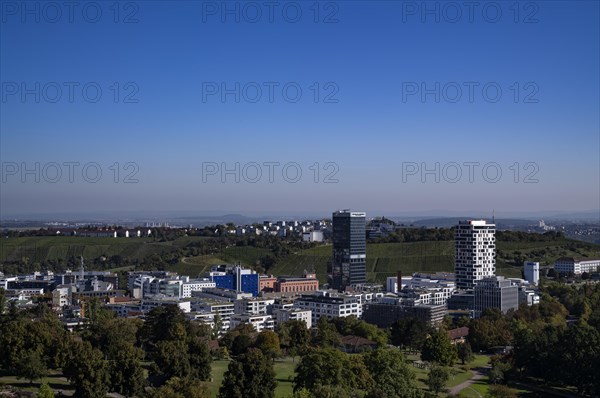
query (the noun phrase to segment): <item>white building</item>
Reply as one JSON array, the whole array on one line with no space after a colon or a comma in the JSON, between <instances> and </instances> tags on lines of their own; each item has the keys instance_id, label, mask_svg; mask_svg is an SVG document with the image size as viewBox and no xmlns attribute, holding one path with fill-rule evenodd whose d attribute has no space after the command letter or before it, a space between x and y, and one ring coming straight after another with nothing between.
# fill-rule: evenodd
<instances>
[{"instance_id":1,"label":"white building","mask_svg":"<svg viewBox=\"0 0 600 398\"><path fill-rule=\"evenodd\" d=\"M269 310L276 300L272 299L267 299L254 298L250 299L235 300L235 314L245 314L243 313L259 315L260 314L266 314L270 312Z\"/></svg>"},{"instance_id":2,"label":"white building","mask_svg":"<svg viewBox=\"0 0 600 398\"><path fill-rule=\"evenodd\" d=\"M70 286L60 286L52 291L52 307L56 309L71 305L71 300L72 294Z\"/></svg>"},{"instance_id":3,"label":"white building","mask_svg":"<svg viewBox=\"0 0 600 398\"><path fill-rule=\"evenodd\" d=\"M274 321L271 315L263 315L241 314L233 314L230 319L230 329L235 329L238 325L243 324L249 324L253 326L258 333L264 330L274 330Z\"/></svg>"},{"instance_id":4,"label":"white building","mask_svg":"<svg viewBox=\"0 0 600 398\"><path fill-rule=\"evenodd\" d=\"M325 316L329 319L337 317L344 317L353 315L358 318L362 318L362 305L360 297L341 295L333 295L327 292L317 292L311 295L303 295L295 300L293 307L311 311L312 320L312 324L316 324L319 318Z\"/></svg>"},{"instance_id":5,"label":"white building","mask_svg":"<svg viewBox=\"0 0 600 398\"><path fill-rule=\"evenodd\" d=\"M456 284L454 280L438 279L434 279L418 276L414 276L410 277L402 277L401 287L401 291L398 291L397 277L388 277L386 281L387 292L401 294L402 290L417 291L423 296L422 298L423 304L445 304L448 298L450 298L456 289Z\"/></svg>"},{"instance_id":6,"label":"white building","mask_svg":"<svg viewBox=\"0 0 600 398\"><path fill-rule=\"evenodd\" d=\"M458 289L470 289L474 287L476 281L488 277L495 276L495 224L489 224L484 220L470 220L468 221L460 221L455 232L455 264L456 284Z\"/></svg>"},{"instance_id":7,"label":"white building","mask_svg":"<svg viewBox=\"0 0 600 398\"><path fill-rule=\"evenodd\" d=\"M292 320L297 320L304 321L309 330L312 326L312 313L310 310L294 309L278 309L280 310L275 310L273 314L275 318L276 325Z\"/></svg>"},{"instance_id":8,"label":"white building","mask_svg":"<svg viewBox=\"0 0 600 398\"><path fill-rule=\"evenodd\" d=\"M525 262L524 265L524 275L526 280L530 283L536 285L539 283L539 262Z\"/></svg>"},{"instance_id":9,"label":"white building","mask_svg":"<svg viewBox=\"0 0 600 398\"><path fill-rule=\"evenodd\" d=\"M323 242L324 238L323 235L323 231L317 230L319 231L314 231L304 232L303 235L303 241L308 242Z\"/></svg>"},{"instance_id":10,"label":"white building","mask_svg":"<svg viewBox=\"0 0 600 398\"><path fill-rule=\"evenodd\" d=\"M216 284L209 279L203 279L199 280L192 280L182 283L182 298L192 297L192 292L197 291L201 291L208 288L215 288Z\"/></svg>"},{"instance_id":11,"label":"white building","mask_svg":"<svg viewBox=\"0 0 600 398\"><path fill-rule=\"evenodd\" d=\"M581 274L585 272L587 273L598 272L600 269L600 259L576 259L572 257L562 257L557 259L555 263L555 272L562 274L572 274L576 275Z\"/></svg>"}]
</instances>

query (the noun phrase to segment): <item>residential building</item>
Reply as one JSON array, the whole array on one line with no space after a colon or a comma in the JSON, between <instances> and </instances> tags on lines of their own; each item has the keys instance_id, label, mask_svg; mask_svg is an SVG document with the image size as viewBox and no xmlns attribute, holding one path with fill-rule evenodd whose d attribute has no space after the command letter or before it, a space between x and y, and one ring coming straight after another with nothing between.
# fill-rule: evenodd
<instances>
[{"instance_id":1,"label":"residential building","mask_svg":"<svg viewBox=\"0 0 600 398\"><path fill-rule=\"evenodd\" d=\"M271 315L264 315L242 314L233 314L230 319L230 329L235 329L238 325L243 324L249 324L253 326L258 333L264 330L274 330L274 321Z\"/></svg>"},{"instance_id":2,"label":"residential building","mask_svg":"<svg viewBox=\"0 0 600 398\"><path fill-rule=\"evenodd\" d=\"M312 320L312 324L316 324L320 317L325 316L329 319L337 317L344 317L353 315L359 318L362 316L362 305L359 297L343 295L336 295L326 292L316 292L310 295L303 295L294 301L294 307L311 311Z\"/></svg>"},{"instance_id":3,"label":"residential building","mask_svg":"<svg viewBox=\"0 0 600 398\"><path fill-rule=\"evenodd\" d=\"M324 238L323 235L323 231L317 230L313 230L315 231L304 232L302 236L304 242L323 242Z\"/></svg>"},{"instance_id":4,"label":"residential building","mask_svg":"<svg viewBox=\"0 0 600 398\"><path fill-rule=\"evenodd\" d=\"M304 322L309 330L312 326L312 313L310 310L306 310L295 308L290 309L280 309L272 311L275 318L276 325L292 320L299 320Z\"/></svg>"},{"instance_id":5,"label":"residential building","mask_svg":"<svg viewBox=\"0 0 600 398\"><path fill-rule=\"evenodd\" d=\"M460 221L455 232L455 264L456 284L458 289L472 289L477 280L495 275L495 224L490 224L483 220L470 220L466 221Z\"/></svg>"},{"instance_id":6,"label":"residential building","mask_svg":"<svg viewBox=\"0 0 600 398\"><path fill-rule=\"evenodd\" d=\"M333 255L331 266L331 287L341 291L352 285L362 284L366 283L366 213L362 212L352 212L349 210L335 211L332 216L333 220L332 225Z\"/></svg>"},{"instance_id":7,"label":"residential building","mask_svg":"<svg viewBox=\"0 0 600 398\"><path fill-rule=\"evenodd\" d=\"M275 303L275 299L250 298L252 299L246 299L236 300L234 305L235 313L238 314L246 313L251 314L268 314L270 311L270 307Z\"/></svg>"}]
</instances>

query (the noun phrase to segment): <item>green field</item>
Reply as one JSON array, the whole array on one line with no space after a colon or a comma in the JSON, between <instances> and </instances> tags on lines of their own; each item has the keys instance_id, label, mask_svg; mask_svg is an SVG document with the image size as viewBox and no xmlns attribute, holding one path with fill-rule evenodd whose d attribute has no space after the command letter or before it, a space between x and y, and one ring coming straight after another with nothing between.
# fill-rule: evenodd
<instances>
[{"instance_id":1,"label":"green field","mask_svg":"<svg viewBox=\"0 0 600 398\"><path fill-rule=\"evenodd\" d=\"M199 237L184 237L168 242L156 242L150 239L139 238L32 237L0 239L0 261L18 261L26 257L31 263L52 260L62 261L72 256L83 256L86 260L102 256L120 255L125 258L141 260L154 254L172 253L205 238ZM454 247L452 241L432 241L424 242L367 244L367 270L369 280L383 282L386 277L395 275L398 270L407 275L417 272L453 271L453 255ZM515 258L527 259L540 262L542 266L552 265L557 258L562 256L587 257L600 256L600 246L567 239L557 241L539 242L497 242L497 274L509 277L519 277L521 273L521 266L515 266ZM193 276L204 274L213 264L236 263L249 267L256 265L259 260L270 253L268 249L245 246L241 247L231 246L218 253L211 255L181 258L179 262L168 269ZM269 272L275 275L299 275L305 270L315 270L320 281L324 283L327 279L327 264L331 257L331 245L323 245L314 248L296 251L284 257L279 258Z\"/></svg>"}]
</instances>

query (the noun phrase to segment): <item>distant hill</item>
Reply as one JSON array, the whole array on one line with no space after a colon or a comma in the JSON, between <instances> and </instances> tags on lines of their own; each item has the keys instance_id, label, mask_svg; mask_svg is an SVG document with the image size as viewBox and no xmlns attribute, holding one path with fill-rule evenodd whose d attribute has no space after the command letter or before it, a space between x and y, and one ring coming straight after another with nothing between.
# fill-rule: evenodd
<instances>
[{"instance_id":1,"label":"distant hill","mask_svg":"<svg viewBox=\"0 0 600 398\"><path fill-rule=\"evenodd\" d=\"M454 217L432 218L417 220L409 223L416 227L424 227L428 228L437 227L449 228L457 225L459 221L478 219L485 219L489 222L493 221L489 218L468 217ZM498 229L504 229L523 228L529 226L538 226L538 221L524 219L496 218L495 223Z\"/></svg>"},{"instance_id":2,"label":"distant hill","mask_svg":"<svg viewBox=\"0 0 600 398\"><path fill-rule=\"evenodd\" d=\"M124 258L141 260L156 255L177 256L181 248L192 247L201 237L184 237L168 242L155 242L150 239L138 238L101 238L67 237L51 237L4 238L0 240L0 271L3 271L2 262L27 260L32 263L50 260L63 262L66 258L84 256L89 265L97 257L118 255ZM399 269L406 274L417 272L453 271L453 260L454 248L453 241L424 241L426 242L378 243L368 243L367 248L367 272L370 280L383 282L387 276L394 276ZM565 238L553 241L531 242L497 242L497 274L512 277L520 277L522 265L524 260L538 261L544 266L552 265L557 258L563 256L586 257L600 257L600 245ZM193 276L206 272L212 264L231 263L240 263L251 268L263 257L271 253L268 249L245 246L232 246L210 255L180 258L173 264L165 264L165 268ZM300 275L305 270L315 270L319 279L324 283L327 279L327 264L331 257L332 245L323 245L309 249L298 250L276 260L275 265L267 272L277 275Z\"/></svg>"}]
</instances>

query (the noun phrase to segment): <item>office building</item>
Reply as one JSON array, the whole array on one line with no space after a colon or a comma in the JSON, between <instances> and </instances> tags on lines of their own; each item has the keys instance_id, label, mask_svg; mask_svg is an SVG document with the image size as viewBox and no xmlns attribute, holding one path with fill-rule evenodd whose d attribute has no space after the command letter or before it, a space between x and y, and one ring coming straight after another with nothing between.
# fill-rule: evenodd
<instances>
[{"instance_id":1,"label":"office building","mask_svg":"<svg viewBox=\"0 0 600 398\"><path fill-rule=\"evenodd\" d=\"M600 259L576 259L572 257L562 257L557 259L555 263L555 272L561 274L568 274L579 275L583 273L588 273L597 272L600 268Z\"/></svg>"},{"instance_id":2,"label":"office building","mask_svg":"<svg viewBox=\"0 0 600 398\"><path fill-rule=\"evenodd\" d=\"M351 212L350 210L334 211L332 218L333 257L332 258L330 280L332 289L344 290L350 286L366 283L366 213L362 212Z\"/></svg>"},{"instance_id":3,"label":"office building","mask_svg":"<svg viewBox=\"0 0 600 398\"><path fill-rule=\"evenodd\" d=\"M211 279L216 285L217 288L235 290L239 292L243 292L250 293L254 296L258 296L260 283L258 274L252 270L243 268L239 266L227 266L222 265L218 266L214 266L209 274Z\"/></svg>"},{"instance_id":4,"label":"office building","mask_svg":"<svg viewBox=\"0 0 600 398\"><path fill-rule=\"evenodd\" d=\"M495 276L477 280L474 290L474 317L479 317L486 308L498 308L504 313L511 309L518 309L519 299L519 287L508 280L501 276Z\"/></svg>"}]
</instances>

